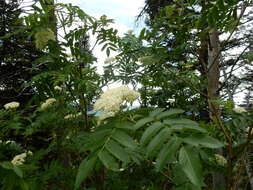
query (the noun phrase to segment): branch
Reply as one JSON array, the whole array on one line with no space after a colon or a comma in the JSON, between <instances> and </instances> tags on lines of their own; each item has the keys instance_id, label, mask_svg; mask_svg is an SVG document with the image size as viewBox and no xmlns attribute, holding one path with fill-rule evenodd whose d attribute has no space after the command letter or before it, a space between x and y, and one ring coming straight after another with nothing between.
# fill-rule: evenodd
<instances>
[{"instance_id":1,"label":"branch","mask_svg":"<svg viewBox=\"0 0 253 190\"><path fill-rule=\"evenodd\" d=\"M247 7L246 4L245 2L242 8L242 10L239 16L236 24L229 36L225 41L224 44L228 43L228 41L229 41L236 30L240 23L240 20L243 16ZM214 64L216 62L220 55L222 51L223 47L221 47L219 51L215 57L213 61L208 69L208 73L210 71Z\"/></svg>"},{"instance_id":2,"label":"branch","mask_svg":"<svg viewBox=\"0 0 253 190\"><path fill-rule=\"evenodd\" d=\"M239 56L238 56L233 65L229 73L229 75L223 83L222 85L218 90L218 92L222 90L222 88L226 85L226 81L227 83L228 81L232 76L233 71L237 70L237 69L241 68L241 66L236 69L234 69L234 68L239 61L240 59L248 48L252 45L250 44L247 45L249 46L246 46ZM228 74L227 72L226 74Z\"/></svg>"}]
</instances>

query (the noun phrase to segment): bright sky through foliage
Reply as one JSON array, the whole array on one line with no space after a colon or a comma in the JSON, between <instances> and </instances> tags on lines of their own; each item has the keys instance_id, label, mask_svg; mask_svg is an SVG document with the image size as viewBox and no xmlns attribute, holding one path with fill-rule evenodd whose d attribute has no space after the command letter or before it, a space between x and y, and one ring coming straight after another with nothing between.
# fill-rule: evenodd
<instances>
[{"instance_id":1,"label":"bright sky through foliage","mask_svg":"<svg viewBox=\"0 0 253 190\"><path fill-rule=\"evenodd\" d=\"M98 18L103 15L105 15L109 18L114 20L114 24L111 26L117 29L119 35L123 35L125 33L130 29L138 33L140 29L144 25L140 22L136 23L136 17L140 12L142 9L144 5L144 0L127 0L129 1L121 0L91 0L93 1L87 0L59 0L59 2L66 3L70 3L78 6L82 9L88 14L97 18ZM96 47L93 52L98 59L98 68L100 72L103 68L101 67L106 57L106 56L105 52L101 52L101 46ZM91 45L93 40L91 38Z\"/></svg>"},{"instance_id":2,"label":"bright sky through foliage","mask_svg":"<svg viewBox=\"0 0 253 190\"><path fill-rule=\"evenodd\" d=\"M129 29L133 29L134 30L138 28L140 28L135 24L136 17L140 12L144 5L144 0L127 0L129 1L121 0L91 0L93 1L87 0L60 0L60 2L67 3L71 3L78 6L84 10L84 11L93 16L98 17L105 15L110 18L115 20L115 27L119 30L120 34L125 32Z\"/></svg>"}]
</instances>

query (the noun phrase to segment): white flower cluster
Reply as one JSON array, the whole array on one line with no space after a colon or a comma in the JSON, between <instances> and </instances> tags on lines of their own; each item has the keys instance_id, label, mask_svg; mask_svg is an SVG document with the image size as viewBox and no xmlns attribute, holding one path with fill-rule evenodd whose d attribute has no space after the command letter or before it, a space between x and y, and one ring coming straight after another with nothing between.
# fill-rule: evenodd
<instances>
[{"instance_id":1,"label":"white flower cluster","mask_svg":"<svg viewBox=\"0 0 253 190\"><path fill-rule=\"evenodd\" d=\"M132 35L133 33L133 29L132 31L131 29L127 31L127 34Z\"/></svg>"},{"instance_id":2,"label":"white flower cluster","mask_svg":"<svg viewBox=\"0 0 253 190\"><path fill-rule=\"evenodd\" d=\"M248 133L250 132L250 127L247 127L246 130L247 134ZM251 129L251 133L250 135L253 135L253 129Z\"/></svg>"},{"instance_id":3,"label":"white flower cluster","mask_svg":"<svg viewBox=\"0 0 253 190\"><path fill-rule=\"evenodd\" d=\"M55 85L54 90L58 91L62 91L62 87L58 86L56 86Z\"/></svg>"},{"instance_id":4,"label":"white flower cluster","mask_svg":"<svg viewBox=\"0 0 253 190\"><path fill-rule=\"evenodd\" d=\"M114 57L108 57L110 58L106 58L104 62L106 64L113 62L117 61L116 60L116 58Z\"/></svg>"},{"instance_id":5,"label":"white flower cluster","mask_svg":"<svg viewBox=\"0 0 253 190\"><path fill-rule=\"evenodd\" d=\"M13 144L17 142L10 140L8 140L4 143L9 144Z\"/></svg>"},{"instance_id":6,"label":"white flower cluster","mask_svg":"<svg viewBox=\"0 0 253 190\"><path fill-rule=\"evenodd\" d=\"M98 118L101 120L102 120L109 117L113 117L117 111L118 112L120 109L120 105L126 101L127 102L132 102L137 99L140 95L139 93L135 91L124 85L120 87L111 89L103 93L99 99L96 102L94 106L94 110L97 111L101 110L101 111L105 112Z\"/></svg>"},{"instance_id":7,"label":"white flower cluster","mask_svg":"<svg viewBox=\"0 0 253 190\"><path fill-rule=\"evenodd\" d=\"M240 107L239 106L233 109L233 111L237 113L241 113L248 112L244 109L246 108Z\"/></svg>"},{"instance_id":8,"label":"white flower cluster","mask_svg":"<svg viewBox=\"0 0 253 190\"><path fill-rule=\"evenodd\" d=\"M51 106L55 101L56 103L56 99L54 98L50 98L48 99L43 103L41 105L41 110L44 110Z\"/></svg>"},{"instance_id":9,"label":"white flower cluster","mask_svg":"<svg viewBox=\"0 0 253 190\"><path fill-rule=\"evenodd\" d=\"M11 144L15 144L17 142L10 140L4 141L0 140L0 143Z\"/></svg>"},{"instance_id":10,"label":"white flower cluster","mask_svg":"<svg viewBox=\"0 0 253 190\"><path fill-rule=\"evenodd\" d=\"M6 109L14 109L19 107L20 105L20 103L18 102L11 102L4 105L5 110Z\"/></svg>"},{"instance_id":11,"label":"white flower cluster","mask_svg":"<svg viewBox=\"0 0 253 190\"><path fill-rule=\"evenodd\" d=\"M215 154L214 156L215 156L216 161L219 165L224 167L227 163L227 161L223 156L219 154Z\"/></svg>"},{"instance_id":12,"label":"white flower cluster","mask_svg":"<svg viewBox=\"0 0 253 190\"><path fill-rule=\"evenodd\" d=\"M28 153L23 153L15 156L12 160L11 163L14 165L21 165L25 162L25 158L29 155L30 155L34 154L30 151L26 152Z\"/></svg>"},{"instance_id":13,"label":"white flower cluster","mask_svg":"<svg viewBox=\"0 0 253 190\"><path fill-rule=\"evenodd\" d=\"M64 119L73 119L81 115L81 111L80 113L74 114L69 114L64 117Z\"/></svg>"}]
</instances>

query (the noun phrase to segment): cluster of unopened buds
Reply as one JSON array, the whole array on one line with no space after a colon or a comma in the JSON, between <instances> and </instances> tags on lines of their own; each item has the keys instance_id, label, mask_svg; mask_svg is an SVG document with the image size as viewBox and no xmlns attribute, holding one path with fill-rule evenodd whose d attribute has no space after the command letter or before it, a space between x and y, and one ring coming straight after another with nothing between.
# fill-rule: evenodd
<instances>
[{"instance_id":1,"label":"cluster of unopened buds","mask_svg":"<svg viewBox=\"0 0 253 190\"><path fill-rule=\"evenodd\" d=\"M214 157L215 155L215 159L217 163L221 166L223 166L223 167L227 165L227 161L223 156L219 154L215 154Z\"/></svg>"}]
</instances>

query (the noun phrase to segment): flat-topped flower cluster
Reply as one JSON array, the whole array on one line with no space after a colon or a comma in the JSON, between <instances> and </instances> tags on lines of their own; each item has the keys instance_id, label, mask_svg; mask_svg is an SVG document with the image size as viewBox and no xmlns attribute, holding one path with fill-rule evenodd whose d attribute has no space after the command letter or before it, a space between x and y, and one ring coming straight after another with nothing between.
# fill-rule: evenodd
<instances>
[{"instance_id":1,"label":"flat-topped flower cluster","mask_svg":"<svg viewBox=\"0 0 253 190\"><path fill-rule=\"evenodd\" d=\"M96 102L94 106L94 110L97 111L103 111L103 114L98 118L101 120L106 119L104 118L112 117L114 116L116 112L120 111L120 106L125 102L129 102L131 103L139 97L140 95L139 93L135 91L124 85L123 86L115 88L108 90L101 95L101 96Z\"/></svg>"},{"instance_id":2,"label":"flat-topped flower cluster","mask_svg":"<svg viewBox=\"0 0 253 190\"><path fill-rule=\"evenodd\" d=\"M11 102L4 105L5 110L6 109L14 109L19 107L20 105L20 103L18 102Z\"/></svg>"},{"instance_id":3,"label":"flat-topped flower cluster","mask_svg":"<svg viewBox=\"0 0 253 190\"><path fill-rule=\"evenodd\" d=\"M54 98L50 98L48 99L44 102L41 104L41 110L44 110L48 108L55 102L56 102L56 99Z\"/></svg>"},{"instance_id":4,"label":"flat-topped flower cluster","mask_svg":"<svg viewBox=\"0 0 253 190\"><path fill-rule=\"evenodd\" d=\"M239 106L233 109L233 111L237 113L242 113L247 112L245 108Z\"/></svg>"},{"instance_id":5,"label":"flat-topped flower cluster","mask_svg":"<svg viewBox=\"0 0 253 190\"><path fill-rule=\"evenodd\" d=\"M30 151L24 153L22 153L18 155L17 155L12 159L11 163L14 165L22 165L25 161L25 160L28 155L32 155L34 154Z\"/></svg>"}]
</instances>

